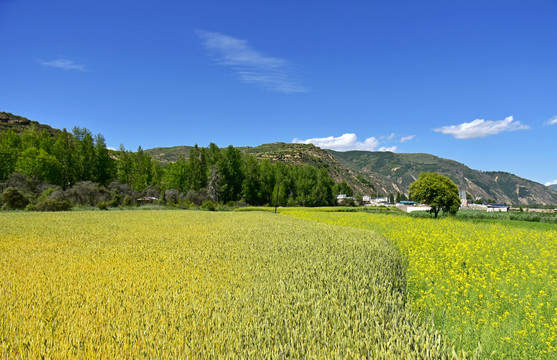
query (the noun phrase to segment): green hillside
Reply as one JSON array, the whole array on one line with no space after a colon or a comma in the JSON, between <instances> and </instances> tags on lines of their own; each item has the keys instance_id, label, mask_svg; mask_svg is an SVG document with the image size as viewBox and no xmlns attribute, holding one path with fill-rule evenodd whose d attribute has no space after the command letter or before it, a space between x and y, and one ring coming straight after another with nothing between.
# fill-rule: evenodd
<instances>
[{"instance_id":1,"label":"green hillside","mask_svg":"<svg viewBox=\"0 0 557 360\"><path fill-rule=\"evenodd\" d=\"M557 204L557 192L541 184L505 172L491 171L487 172L474 170L459 162L424 153L408 154L385 152L351 151L343 152L322 149L312 144L296 144L279 142L252 147L238 148L259 158L295 164L307 164L320 168L326 168L333 179L338 182L345 181L357 192L366 195L408 194L409 185L416 180L421 172L437 172L450 178L473 198L480 198L500 203L530 205L537 204L542 205ZM155 159L163 163L176 161L180 155L187 156L190 146L178 146L180 147L160 148L146 150Z\"/></svg>"}]
</instances>

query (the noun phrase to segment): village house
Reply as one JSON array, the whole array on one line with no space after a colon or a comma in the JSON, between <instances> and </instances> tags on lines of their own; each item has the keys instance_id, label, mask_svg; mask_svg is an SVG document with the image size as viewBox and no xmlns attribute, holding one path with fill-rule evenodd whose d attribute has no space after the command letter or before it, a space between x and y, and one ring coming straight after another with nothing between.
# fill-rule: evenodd
<instances>
[{"instance_id":1,"label":"village house","mask_svg":"<svg viewBox=\"0 0 557 360\"><path fill-rule=\"evenodd\" d=\"M488 204L487 207L487 212L508 212L509 208L509 206L502 204Z\"/></svg>"}]
</instances>

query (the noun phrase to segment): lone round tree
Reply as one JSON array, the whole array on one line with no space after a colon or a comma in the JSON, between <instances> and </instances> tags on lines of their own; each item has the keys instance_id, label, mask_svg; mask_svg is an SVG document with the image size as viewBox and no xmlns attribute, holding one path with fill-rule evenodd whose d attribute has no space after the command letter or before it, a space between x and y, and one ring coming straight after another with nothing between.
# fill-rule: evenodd
<instances>
[{"instance_id":1,"label":"lone round tree","mask_svg":"<svg viewBox=\"0 0 557 360\"><path fill-rule=\"evenodd\" d=\"M442 210L451 214L456 214L460 206L460 202L458 188L452 180L448 177L440 175L436 173L425 172L420 174L419 178L415 182L411 184L409 189L412 200L424 203L430 206L431 208L430 212L434 213L435 218L437 218L439 211Z\"/></svg>"}]
</instances>

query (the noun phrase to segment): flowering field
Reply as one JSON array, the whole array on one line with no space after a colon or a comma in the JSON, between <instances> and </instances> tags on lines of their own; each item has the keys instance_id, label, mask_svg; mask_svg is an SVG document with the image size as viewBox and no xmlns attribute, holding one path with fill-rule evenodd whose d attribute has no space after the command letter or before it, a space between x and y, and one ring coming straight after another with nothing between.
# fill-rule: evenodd
<instances>
[{"instance_id":1,"label":"flowering field","mask_svg":"<svg viewBox=\"0 0 557 360\"><path fill-rule=\"evenodd\" d=\"M295 209L283 209L282 213L295 217L344 226L375 230L392 240L408 260L408 276L409 298L415 309L434 321L436 327L459 349L466 349L469 353L481 351L482 357L490 358L541 359L557 359L557 227L527 225L495 223L474 223L449 219L422 219L386 214L340 213Z\"/></svg>"},{"instance_id":2,"label":"flowering field","mask_svg":"<svg viewBox=\"0 0 557 360\"><path fill-rule=\"evenodd\" d=\"M448 351L442 337L406 305L406 269L403 257L387 240L366 230L335 226L267 213L225 213L182 211L135 211L85 212L58 213L0 213L0 358L266 358L442 358ZM553 316L553 311L530 298L532 321L536 330L552 336L554 329L540 325L540 316ZM437 295L428 290L432 277L416 288L423 292L420 305L425 306ZM536 274L546 274L552 260L526 272L530 280ZM502 296L509 302L516 301L506 291ZM532 330L526 327L528 333L515 335L528 339ZM544 299L551 303L553 294L546 293ZM512 315L501 314L503 324ZM454 270L462 272L460 262ZM540 343L540 351L548 347ZM473 291L465 286L461 291Z\"/></svg>"}]
</instances>

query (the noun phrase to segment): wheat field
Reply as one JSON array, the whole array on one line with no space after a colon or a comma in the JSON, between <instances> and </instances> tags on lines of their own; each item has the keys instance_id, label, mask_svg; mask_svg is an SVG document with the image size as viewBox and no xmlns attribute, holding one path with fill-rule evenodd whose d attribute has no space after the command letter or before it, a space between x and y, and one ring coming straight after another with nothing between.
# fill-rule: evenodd
<instances>
[{"instance_id":1,"label":"wheat field","mask_svg":"<svg viewBox=\"0 0 557 360\"><path fill-rule=\"evenodd\" d=\"M439 333L407 304L406 260L390 241L369 231L329 225L263 212L135 211L83 211L59 213L0 213L0 358L109 358L113 359L160 358L266 358L370 358L389 359L412 358L452 358L457 356Z\"/></svg>"}]
</instances>

